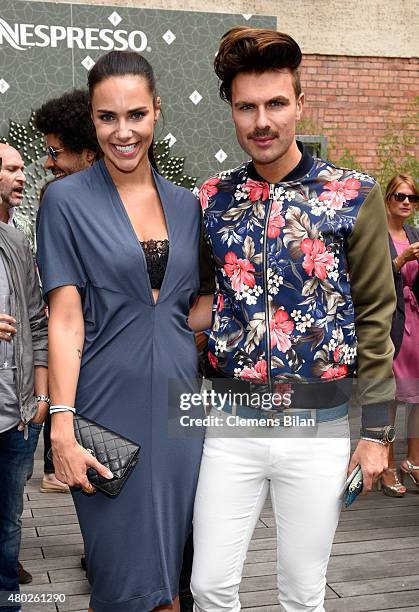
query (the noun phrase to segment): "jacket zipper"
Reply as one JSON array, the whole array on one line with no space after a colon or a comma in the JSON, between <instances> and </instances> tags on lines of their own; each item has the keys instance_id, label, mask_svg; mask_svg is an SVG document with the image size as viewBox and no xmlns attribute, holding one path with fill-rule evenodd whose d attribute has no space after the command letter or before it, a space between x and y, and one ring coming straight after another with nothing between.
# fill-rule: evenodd
<instances>
[{"instance_id":1,"label":"jacket zipper","mask_svg":"<svg viewBox=\"0 0 419 612\"><path fill-rule=\"evenodd\" d=\"M268 267L267 246L267 239L268 227L274 193L275 184L269 184L269 202L265 217L264 235L263 244L263 261L264 283L265 316L266 324L266 347L267 351L266 355L267 367L267 382L270 389L271 384L271 354L270 331L269 297L268 290L268 276L267 271Z\"/></svg>"}]
</instances>

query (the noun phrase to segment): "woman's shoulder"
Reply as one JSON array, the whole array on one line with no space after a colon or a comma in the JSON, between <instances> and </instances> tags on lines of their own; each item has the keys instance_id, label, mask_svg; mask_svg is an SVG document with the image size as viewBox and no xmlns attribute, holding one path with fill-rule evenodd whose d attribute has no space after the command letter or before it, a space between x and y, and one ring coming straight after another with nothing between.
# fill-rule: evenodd
<instances>
[{"instance_id":1,"label":"woman's shoulder","mask_svg":"<svg viewBox=\"0 0 419 612\"><path fill-rule=\"evenodd\" d=\"M64 209L68 207L73 209L85 206L86 199L97 190L98 178L97 169L93 166L88 168L51 182L46 190L42 199L41 208L49 208L51 202L53 205Z\"/></svg>"},{"instance_id":2,"label":"woman's shoulder","mask_svg":"<svg viewBox=\"0 0 419 612\"><path fill-rule=\"evenodd\" d=\"M69 195L73 194L75 190L89 188L93 182L97 182L98 173L97 173L96 164L83 170L78 171L59 179L53 180L46 190L45 195L48 193L53 193L56 195Z\"/></svg>"},{"instance_id":3,"label":"woman's shoulder","mask_svg":"<svg viewBox=\"0 0 419 612\"><path fill-rule=\"evenodd\" d=\"M175 184L170 181L161 175L156 173L155 177L158 182L160 187L174 200L184 202L188 206L198 207L198 201L197 196L188 189L184 187Z\"/></svg>"}]
</instances>

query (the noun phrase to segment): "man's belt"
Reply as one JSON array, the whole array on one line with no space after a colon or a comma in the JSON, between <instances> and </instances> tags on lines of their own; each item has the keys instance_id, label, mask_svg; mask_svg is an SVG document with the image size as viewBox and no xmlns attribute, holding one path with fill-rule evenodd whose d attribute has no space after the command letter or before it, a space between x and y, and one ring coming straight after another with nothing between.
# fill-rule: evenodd
<instances>
[{"instance_id":1,"label":"man's belt","mask_svg":"<svg viewBox=\"0 0 419 612\"><path fill-rule=\"evenodd\" d=\"M313 420L313 426L317 423L337 420L344 417L348 414L348 403L343 404L332 408L305 410L267 410L238 405L227 404L223 406L222 412L231 414L231 415L246 419L256 419L259 421L266 421L267 426L273 425L282 426L299 426L304 421L308 422L309 419Z\"/></svg>"},{"instance_id":2,"label":"man's belt","mask_svg":"<svg viewBox=\"0 0 419 612\"><path fill-rule=\"evenodd\" d=\"M303 382L283 380L273 380L270 385L224 377L208 379L212 382L212 389L218 394L227 395L227 403L245 405L252 411L254 404L249 405L245 402L238 401L234 398L234 394L250 397L256 395L262 396L267 394L271 397L289 394L290 402L284 402L271 406L275 410L291 409L298 410L315 410L319 412L348 403L352 393L353 379L349 377L334 381L320 382L316 380Z\"/></svg>"}]
</instances>

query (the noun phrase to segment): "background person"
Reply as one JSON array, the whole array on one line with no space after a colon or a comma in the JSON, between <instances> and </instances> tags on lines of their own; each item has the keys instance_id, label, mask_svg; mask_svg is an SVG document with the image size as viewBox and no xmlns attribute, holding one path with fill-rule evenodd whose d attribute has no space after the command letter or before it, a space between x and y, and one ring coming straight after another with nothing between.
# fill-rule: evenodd
<instances>
[{"instance_id":1,"label":"background person","mask_svg":"<svg viewBox=\"0 0 419 612\"><path fill-rule=\"evenodd\" d=\"M1 494L0 513L0 591L19 592L19 583L29 583L32 578L18 562L21 534L21 517L23 509L23 494L25 483L32 473L34 456L39 434L48 408L47 355L47 322L33 258L29 244L24 235L5 221L0 223L0 298L8 297L9 313L0 308L0 344L7 347L7 363L2 361L0 372L0 487ZM2 161L2 169L0 177L0 209L7 212L10 206L19 205L25 180L23 160L17 150L7 144L0 144L0 157ZM19 609L20 605L10 606L6 605L1 609L5 612Z\"/></svg>"},{"instance_id":2,"label":"background person","mask_svg":"<svg viewBox=\"0 0 419 612\"><path fill-rule=\"evenodd\" d=\"M92 121L90 116L88 91L75 89L60 96L49 100L35 112L34 122L35 126L45 137L47 157L44 168L51 171L55 178L62 178L89 167L97 160L100 151Z\"/></svg>"},{"instance_id":3,"label":"background person","mask_svg":"<svg viewBox=\"0 0 419 612\"><path fill-rule=\"evenodd\" d=\"M2 171L0 186L0 222L12 225L13 213L16 207L20 205L23 199L24 186L26 181L24 173L24 166L22 158L16 149L8 145L0 143L0 150L4 171Z\"/></svg>"},{"instance_id":4,"label":"background person","mask_svg":"<svg viewBox=\"0 0 419 612\"><path fill-rule=\"evenodd\" d=\"M52 403L68 406L68 412L53 415L51 437L57 477L68 484L81 487L85 493L94 492L85 474L89 465L105 476L110 474L74 441L72 408L76 405L78 413L142 445L140 458L119 496L112 500L100 494L91 497L72 492L84 538L88 576L92 589L90 605L94 612L148 612L155 608L178 609L179 578L184 546L191 527L192 508L202 448L202 438L168 439L168 379L196 377L197 357L192 329L195 325L193 312L188 318L191 303L198 292L200 281L198 268L200 208L191 192L165 181L153 168L153 132L161 110L152 68L144 58L133 52L112 52L99 59L88 75L93 122L104 157L89 169L56 182L47 189L41 211L38 238L38 259L44 292L49 301L50 362ZM210 298L206 309L210 314Z\"/></svg>"},{"instance_id":5,"label":"background person","mask_svg":"<svg viewBox=\"0 0 419 612\"><path fill-rule=\"evenodd\" d=\"M75 89L60 96L49 100L35 112L34 122L35 126L45 137L47 158L44 166L47 171L51 171L54 177L58 179L88 168L95 162L99 154L99 148L94 127L90 116L88 91ZM51 446L50 438L51 420L48 413L43 430L44 444L44 474L39 491L46 493L70 493L67 485L59 481L55 476L53 463L49 457ZM42 201L42 191L40 205Z\"/></svg>"},{"instance_id":6,"label":"background person","mask_svg":"<svg viewBox=\"0 0 419 612\"><path fill-rule=\"evenodd\" d=\"M392 339L395 346L395 356L393 367L397 385L396 400L392 409L392 419L394 424L397 403L404 403L409 412L408 425L408 452L400 467L402 476L408 475L419 490L419 320L419 230L406 223L419 206L419 192L413 177L403 174L398 174L391 179L387 186L385 195L390 247L397 298L397 307L393 318ZM390 496L400 497L405 494L406 488L399 480L394 455L393 445L390 445L389 466L384 472L381 481L383 493Z\"/></svg>"}]
</instances>

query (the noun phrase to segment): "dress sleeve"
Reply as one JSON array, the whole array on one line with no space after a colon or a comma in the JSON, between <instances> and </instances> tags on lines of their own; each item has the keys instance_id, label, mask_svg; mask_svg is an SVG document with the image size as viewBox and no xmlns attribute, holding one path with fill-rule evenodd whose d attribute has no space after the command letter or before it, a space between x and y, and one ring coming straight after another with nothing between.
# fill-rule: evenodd
<instances>
[{"instance_id":1,"label":"dress sleeve","mask_svg":"<svg viewBox=\"0 0 419 612\"><path fill-rule=\"evenodd\" d=\"M68 212L70 208L70 203L61 198L55 196L54 184L47 191L44 196L38 225L37 238L37 262L40 274L44 298L47 302L48 293L54 289L63 286L76 286L80 293L85 287L88 279L79 248L76 223L71 223Z\"/></svg>"}]
</instances>

